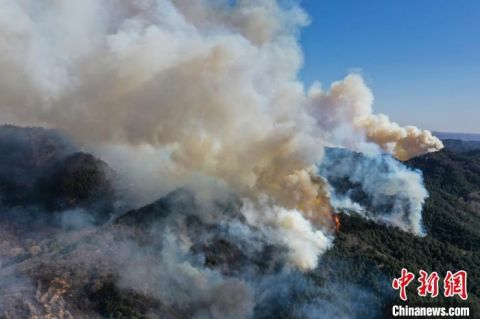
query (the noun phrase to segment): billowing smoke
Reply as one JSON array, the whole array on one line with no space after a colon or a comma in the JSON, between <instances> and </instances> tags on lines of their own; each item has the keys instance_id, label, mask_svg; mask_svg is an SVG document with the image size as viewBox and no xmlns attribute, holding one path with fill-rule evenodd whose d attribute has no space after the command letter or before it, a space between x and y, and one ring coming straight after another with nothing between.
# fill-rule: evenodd
<instances>
[{"instance_id":1,"label":"billowing smoke","mask_svg":"<svg viewBox=\"0 0 480 319\"><path fill-rule=\"evenodd\" d=\"M178 237L170 233L165 233L162 239L162 250L158 253L144 249L134 242L130 241L124 241L114 245L115 251L113 258L115 263L124 265L120 272L119 286L141 291L162 301L169 305L178 305L189 313L190 318L248 318L252 316L255 303L252 289L246 282L233 278L226 278L219 272L199 265L188 252L188 247L178 241Z\"/></svg>"},{"instance_id":2,"label":"billowing smoke","mask_svg":"<svg viewBox=\"0 0 480 319\"><path fill-rule=\"evenodd\" d=\"M329 238L322 232L314 228L304 216L298 210L290 210L280 207L269 205L266 198L261 198L259 207L255 207L253 203L247 201L242 208L242 213L245 217L248 224L259 227L263 231L267 242L289 248L289 260L292 265L302 270L314 269L317 264L319 255L326 251L331 244L331 238Z\"/></svg>"},{"instance_id":3,"label":"billowing smoke","mask_svg":"<svg viewBox=\"0 0 480 319\"><path fill-rule=\"evenodd\" d=\"M440 150L443 146L442 142L428 131L412 126L402 127L389 119L387 115L381 114L374 114L372 107L374 99L373 94L358 74L351 74L342 81L333 83L329 91L323 91L317 82L309 89L310 111L318 121L320 125L333 131L333 140L351 147L357 148L363 137L378 145L385 151L391 153L400 160L406 160L419 155Z\"/></svg>"},{"instance_id":4,"label":"billowing smoke","mask_svg":"<svg viewBox=\"0 0 480 319\"><path fill-rule=\"evenodd\" d=\"M362 214L366 217L394 226L417 235L424 235L422 220L422 206L428 194L423 184L421 172L409 169L388 155L378 156L370 156L359 153L355 153L341 148L327 150L320 166L319 173L327 179L332 187L332 204L335 208L352 210Z\"/></svg>"},{"instance_id":5,"label":"billowing smoke","mask_svg":"<svg viewBox=\"0 0 480 319\"><path fill-rule=\"evenodd\" d=\"M325 145L339 145L359 150L379 147L402 160L441 148L441 142L428 132L412 127L400 127L385 116L372 113L373 96L359 75L350 75L324 93L316 85L307 92L297 77L302 63L302 54L297 39L299 28L308 23L308 16L295 4L280 4L275 0L233 1L142 0L138 1L101 0L45 2L5 0L0 11L0 120L4 122L52 126L66 131L85 147L110 154L120 151L141 162L135 168L153 173L156 168L168 177L160 180L173 185L167 191L183 184L218 185L245 199L244 211L247 222L263 228L266 239L283 242L290 252L290 263L303 270L315 268L319 255L329 247L332 230L331 207L327 184L315 174L315 164L321 160ZM402 169L376 176L381 182L366 180L361 173L352 181L362 183L376 206L382 205L376 194L386 183L400 188L414 186L410 191L390 190L389 196L408 203L395 205L391 217L411 220L410 226L404 228L415 233L421 233L417 220L425 194L415 195L415 190L421 189L421 179L407 174L409 181L388 178ZM142 149L159 156L143 157Z\"/></svg>"}]
</instances>

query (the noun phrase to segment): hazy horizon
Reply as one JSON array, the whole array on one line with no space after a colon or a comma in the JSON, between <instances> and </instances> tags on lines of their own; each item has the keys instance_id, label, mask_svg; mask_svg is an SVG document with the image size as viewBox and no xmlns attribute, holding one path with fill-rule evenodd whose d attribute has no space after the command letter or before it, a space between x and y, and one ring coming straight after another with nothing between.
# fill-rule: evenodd
<instances>
[{"instance_id":1,"label":"hazy horizon","mask_svg":"<svg viewBox=\"0 0 480 319\"><path fill-rule=\"evenodd\" d=\"M432 133L439 138L443 140L448 139L453 139L465 141L480 141L480 134L476 133L469 133L449 132L441 132L433 131Z\"/></svg>"},{"instance_id":2,"label":"hazy horizon","mask_svg":"<svg viewBox=\"0 0 480 319\"><path fill-rule=\"evenodd\" d=\"M364 2L349 0L326 0L322 1L302 1L301 4L310 17L310 24L301 32L301 42L304 52L304 66L300 78L308 85L319 79L325 89L334 81L339 80L352 71L360 72L375 95L375 112L388 114L391 119L403 125L413 125L434 131L469 133L480 133L480 126L476 123L480 115L480 94L476 87L480 80L480 29L478 23L480 16L480 2L470 0L459 2L451 0L440 1L430 0L418 2L386 2L379 0Z\"/></svg>"}]
</instances>

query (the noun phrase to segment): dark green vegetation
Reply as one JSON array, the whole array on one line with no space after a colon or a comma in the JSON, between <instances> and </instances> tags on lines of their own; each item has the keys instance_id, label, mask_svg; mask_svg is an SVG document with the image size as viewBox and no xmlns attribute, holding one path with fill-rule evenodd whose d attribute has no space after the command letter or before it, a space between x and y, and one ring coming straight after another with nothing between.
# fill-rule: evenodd
<instances>
[{"instance_id":1,"label":"dark green vegetation","mask_svg":"<svg viewBox=\"0 0 480 319\"><path fill-rule=\"evenodd\" d=\"M0 204L3 209L2 215L6 214L6 209L11 210L9 219L25 219L28 223L31 216L37 219L47 219L51 223L50 217L61 211L71 209L84 209L94 213L95 221L100 224L109 219L109 213L114 210L112 205L115 199L113 183L114 173L106 163L90 154L76 151L70 141L57 131L40 128L22 128L3 124L0 128ZM39 211L49 212L40 216Z\"/></svg>"},{"instance_id":2,"label":"dark green vegetation","mask_svg":"<svg viewBox=\"0 0 480 319\"><path fill-rule=\"evenodd\" d=\"M195 212L199 210L195 195L185 190L178 190L148 205L127 211L122 207L117 210L118 218L108 223L114 202L120 198L113 182L116 177L107 164L91 155L79 152L55 131L33 128L23 129L4 125L0 129L0 201L2 210L0 214L0 318L57 316L61 312L80 318L189 318L200 308L210 309L210 304L218 298L187 300L179 304L164 299L182 289L187 298L194 288L186 287L180 272L178 286L148 286L174 277L183 260L170 269L162 252L162 234L179 229L188 238L193 239L187 259L197 270L218 272L226 278L239 278L255 289L254 318L380 318L391 311L388 305L401 302L391 286L392 279L405 267L417 276L420 269L441 274L440 293L445 272L465 269L468 273L469 306L476 315L480 313L480 143L448 141L446 150L412 159L406 165L422 170L430 196L424 205L423 218L427 235L423 238L367 220L351 212L339 213L341 225L332 248L322 256L318 268L306 274L298 272L282 272L282 248L268 243L256 249L257 239L243 242L231 236L225 225L204 222ZM436 303L447 301L463 304L459 298L419 298L415 290L419 283L415 280L408 288L409 302ZM233 199L217 206L224 220L237 218L241 203ZM228 290L218 293L230 308L236 303L235 294L229 295ZM70 211L68 218L79 219L79 223L65 225L60 218L64 211ZM98 227L83 227L83 219L94 221ZM343 180L335 187L351 188L348 181ZM353 196L361 202L361 192ZM168 294L162 294L158 289L167 289Z\"/></svg>"},{"instance_id":3,"label":"dark green vegetation","mask_svg":"<svg viewBox=\"0 0 480 319\"><path fill-rule=\"evenodd\" d=\"M459 305L463 304L460 298L438 298L434 299L418 296L416 290L419 269L429 272L436 271L440 274L440 293L443 292L443 277L448 270L454 272L464 268L468 273L469 304L474 314L480 315L480 147L480 143L468 143L468 149L463 142L457 141L460 146L451 140L444 150L410 160L407 165L422 170L426 186L430 195L424 206L423 219L427 234L424 238L416 237L394 228L375 224L353 214L349 215L341 214L341 229L335 241L335 246L324 257L321 265L313 276L325 280L340 277L352 283L356 283L373 293L372 299L378 299L378 304L399 303L398 294L390 286L392 279L399 276L401 269L405 267L416 275L415 281L410 284L408 291L409 302L436 303L449 301ZM387 307L386 314L391 310Z\"/></svg>"}]
</instances>

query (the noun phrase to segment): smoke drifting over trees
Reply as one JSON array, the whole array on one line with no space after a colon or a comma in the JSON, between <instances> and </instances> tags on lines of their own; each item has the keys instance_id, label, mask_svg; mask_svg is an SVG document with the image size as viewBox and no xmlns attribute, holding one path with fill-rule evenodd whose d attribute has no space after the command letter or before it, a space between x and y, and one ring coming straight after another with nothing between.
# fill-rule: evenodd
<instances>
[{"instance_id":1,"label":"smoke drifting over trees","mask_svg":"<svg viewBox=\"0 0 480 319\"><path fill-rule=\"evenodd\" d=\"M297 76L303 60L298 40L299 29L308 24L308 17L296 3L285 4L272 0L248 1L145 1L96 0L47 2L6 0L0 4L0 122L21 125L45 126L62 130L75 142L51 146L58 151L38 170L21 171L11 186L34 185L54 193L41 195L43 202L37 201L37 189L25 189L26 196L12 205L9 190L1 190L2 202L8 212L18 212L18 202L39 213L67 247L76 235L82 244L72 249L79 258L58 262L68 268L78 262L91 271L96 263L105 264L116 285L131 291L140 291L157 301L154 308L195 318L245 318L271 311L265 304L256 305L257 298L275 294L270 290L286 278L286 291L315 286L302 274L316 268L323 253L332 247L335 236L334 214L340 200L349 201L349 208L359 209L364 216L422 236L421 211L427 195L420 172L406 168L398 161L441 149L444 145L429 132L412 126L400 127L385 115L373 113L373 95L359 74L352 74L323 91L318 83L307 89ZM220 242L246 260L227 272L208 267L208 244ZM332 183L335 178L345 178L365 192L368 203L349 198L350 193L336 194ZM367 158L345 153L343 159L323 154L327 145L367 153ZM1 140L1 146L23 145L18 132ZM299 304L296 311L305 313L324 300L317 300L309 304ZM143 204L170 194L142 209L126 211L139 203ZM106 161L79 152L73 143ZM193 190L193 195L173 191L180 187ZM102 257L91 253L90 249L101 252ZM96 239L96 245L87 239L88 235ZM16 166L14 158L5 166Z\"/></svg>"},{"instance_id":2,"label":"smoke drifting over trees","mask_svg":"<svg viewBox=\"0 0 480 319\"><path fill-rule=\"evenodd\" d=\"M312 178L312 167L322 159L324 145L339 145L362 151L390 152L402 160L442 148L442 143L428 132L412 127L403 128L372 111L373 96L359 75L350 75L324 93L316 84L307 92L297 76L303 58L297 39L299 29L308 23L308 16L295 4L285 5L272 0L258 1L200 1L193 5L188 1L100 1L90 0L78 3L66 2L41 4L31 1L6 1L0 19L0 44L3 49L0 54L0 66L4 75L0 81L0 103L2 107L2 121L23 124L47 125L63 129L73 136L77 142L91 148L104 149L118 144L141 157L140 145L149 145L164 154L153 167L169 167L167 178L181 180L188 185L195 174L224 183L233 193L255 200L259 194L267 195L276 206L302 212L305 218L328 231L331 209L325 185L321 179Z\"/></svg>"}]
</instances>

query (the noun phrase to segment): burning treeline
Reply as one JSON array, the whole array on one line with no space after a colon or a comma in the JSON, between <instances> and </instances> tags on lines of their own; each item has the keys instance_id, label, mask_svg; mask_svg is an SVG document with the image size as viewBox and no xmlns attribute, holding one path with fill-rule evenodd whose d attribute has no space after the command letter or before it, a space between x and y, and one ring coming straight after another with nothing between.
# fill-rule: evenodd
<instances>
[{"instance_id":1,"label":"burning treeline","mask_svg":"<svg viewBox=\"0 0 480 319\"><path fill-rule=\"evenodd\" d=\"M85 147L103 151L112 146L119 147L138 161L136 174L147 167L169 180L176 180L171 186L186 185L203 189L219 183L245 200L244 211L248 221L262 227L274 228L300 240L300 244L291 246L292 265L307 270L316 267L318 255L329 247L335 226L331 218L333 211L327 181L318 176L316 164L322 161L325 146L337 146L368 153L371 157L388 152L401 160L440 149L443 144L429 132L412 126L401 127L382 114L372 113L373 95L359 74L352 74L323 91L318 83L307 89L297 78L302 62L302 53L298 43L298 30L308 24L308 17L297 4L285 4L272 0L209 1L163 0L120 1L116 0L59 1L42 3L26 0L5 2L0 13L0 117L1 122L57 127L66 131ZM157 158L142 158L146 146L158 152Z\"/></svg>"}]
</instances>

